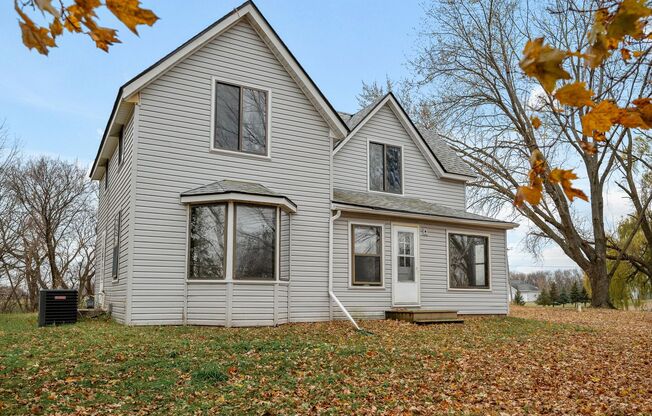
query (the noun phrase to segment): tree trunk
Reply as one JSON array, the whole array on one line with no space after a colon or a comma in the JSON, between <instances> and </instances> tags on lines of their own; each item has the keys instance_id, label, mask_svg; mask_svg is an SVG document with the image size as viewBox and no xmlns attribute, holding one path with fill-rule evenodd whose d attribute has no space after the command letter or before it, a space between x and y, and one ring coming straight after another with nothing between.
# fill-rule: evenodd
<instances>
[{"instance_id":1,"label":"tree trunk","mask_svg":"<svg viewBox=\"0 0 652 416\"><path fill-rule=\"evenodd\" d=\"M586 271L590 281L592 294L591 299L591 306L598 308L614 308L614 307L610 300L609 290L610 284L610 280L608 276L606 265L606 261L601 262L597 261L595 265ZM598 264L602 262L602 265Z\"/></svg>"}]
</instances>

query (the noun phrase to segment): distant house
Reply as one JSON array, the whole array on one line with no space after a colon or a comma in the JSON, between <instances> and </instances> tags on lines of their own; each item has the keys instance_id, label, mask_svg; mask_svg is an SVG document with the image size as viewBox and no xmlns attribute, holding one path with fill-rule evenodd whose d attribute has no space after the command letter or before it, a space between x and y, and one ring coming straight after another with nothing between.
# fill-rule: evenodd
<instances>
[{"instance_id":1,"label":"distant house","mask_svg":"<svg viewBox=\"0 0 652 416\"><path fill-rule=\"evenodd\" d=\"M541 290L536 286L532 284L519 280L511 280L510 283L510 296L513 301L515 297L518 290L521 293L525 302L533 302L537 299L541 292Z\"/></svg>"},{"instance_id":2,"label":"distant house","mask_svg":"<svg viewBox=\"0 0 652 416\"><path fill-rule=\"evenodd\" d=\"M92 168L91 178L100 182L97 249L98 256L97 289L99 306L110 310L115 320L131 325L190 324L237 326L274 325L290 322L321 321L343 318L347 312L356 317L382 318L386 310L397 307L430 308L458 311L463 314L506 314L508 310L506 231L518 225L466 212L466 184L476 176L438 134L417 129L394 96L390 93L353 115L335 111L253 3L248 1L121 87Z\"/></svg>"}]
</instances>

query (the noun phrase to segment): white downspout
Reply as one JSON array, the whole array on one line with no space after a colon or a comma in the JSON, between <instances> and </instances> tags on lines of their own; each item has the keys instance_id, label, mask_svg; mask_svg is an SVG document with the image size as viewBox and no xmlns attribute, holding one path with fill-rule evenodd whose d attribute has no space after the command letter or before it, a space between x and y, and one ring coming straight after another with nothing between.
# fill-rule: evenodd
<instances>
[{"instance_id":1,"label":"white downspout","mask_svg":"<svg viewBox=\"0 0 652 416\"><path fill-rule=\"evenodd\" d=\"M361 329L343 305L336 296L333 291L333 233L334 221L338 219L341 215L341 211L339 209L334 215L330 217L329 232L329 256L328 279L328 290L330 298L333 300L348 319L359 332Z\"/></svg>"}]
</instances>

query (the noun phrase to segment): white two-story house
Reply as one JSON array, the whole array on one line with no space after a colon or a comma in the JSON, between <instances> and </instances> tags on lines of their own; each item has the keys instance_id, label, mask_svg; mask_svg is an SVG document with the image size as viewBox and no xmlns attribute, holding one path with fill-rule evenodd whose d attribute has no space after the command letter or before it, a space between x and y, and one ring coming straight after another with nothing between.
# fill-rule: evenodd
<instances>
[{"instance_id":1,"label":"white two-story house","mask_svg":"<svg viewBox=\"0 0 652 416\"><path fill-rule=\"evenodd\" d=\"M353 115L336 112L254 4L246 2L119 88L90 176L100 183L98 222L96 289L99 303L119 322L135 325L158 324L186 324L246 326L340 319L348 313L357 318L382 318L385 311L395 308L445 309L467 314L507 314L509 299L505 232L516 225L466 212L465 186L474 176L469 167L435 133L419 131L391 93Z\"/></svg>"}]
</instances>

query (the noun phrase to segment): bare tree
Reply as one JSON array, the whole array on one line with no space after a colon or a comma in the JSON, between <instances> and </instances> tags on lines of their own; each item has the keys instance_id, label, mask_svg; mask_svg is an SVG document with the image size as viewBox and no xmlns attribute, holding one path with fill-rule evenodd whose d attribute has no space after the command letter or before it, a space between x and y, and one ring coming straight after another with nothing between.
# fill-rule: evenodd
<instances>
[{"instance_id":1,"label":"bare tree","mask_svg":"<svg viewBox=\"0 0 652 416\"><path fill-rule=\"evenodd\" d=\"M541 150L550 165L575 166L585 179L590 201L590 215L583 214L574 203L569 203L559 185L544 180L545 198L538 206L524 205L513 212L524 216L535 226L528 239L529 247L535 250L552 240L587 273L593 290L592 305L598 307L610 307L609 288L611 275L607 269L607 243L604 215L604 193L606 184L612 179L621 154L628 151L623 143L629 129L615 128L606 137L607 145L599 146L594 154L584 151L591 141L583 134L580 121L584 109L561 111L552 97L523 74L518 65L526 40L544 36L547 42L563 50L582 50L588 43L587 37L592 21L590 11L601 5L594 1L552 0L548 5L512 0L481 0L475 2L441 1L428 6L422 49L412 63L421 86L435 105L433 114L441 131L450 137L449 143L474 167L480 181L473 184L471 198L476 207L495 212L512 206L518 185L527 182L530 155ZM640 60L638 64L626 65L615 55L608 63L596 69L587 68L578 57L570 60L573 79L583 80L595 92L596 100L608 99L627 104L630 100L650 94L650 68L647 60ZM543 126L537 129L531 118L535 112L543 120ZM650 48L646 43L633 48Z\"/></svg>"}]
</instances>

